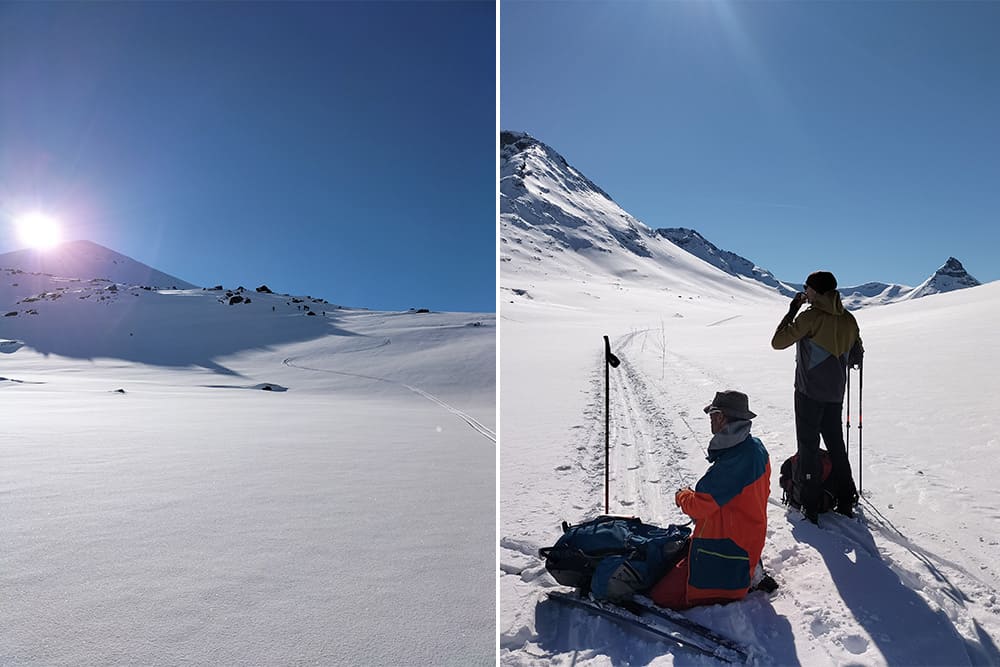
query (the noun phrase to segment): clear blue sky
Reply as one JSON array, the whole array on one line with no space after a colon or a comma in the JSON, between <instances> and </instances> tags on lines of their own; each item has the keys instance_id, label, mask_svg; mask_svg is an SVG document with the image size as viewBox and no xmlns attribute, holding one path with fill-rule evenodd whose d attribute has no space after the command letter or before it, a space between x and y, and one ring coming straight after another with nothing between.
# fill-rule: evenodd
<instances>
[{"instance_id":1,"label":"clear blue sky","mask_svg":"<svg viewBox=\"0 0 1000 667\"><path fill-rule=\"evenodd\" d=\"M495 306L496 181L495 4L470 2L268 2L0 3L0 253L21 248L10 221L27 208L41 208L63 221L66 237L89 239L195 284L255 287L264 282L277 291L323 297L337 303L380 309L432 308L442 310L493 311Z\"/></svg>"},{"instance_id":2,"label":"clear blue sky","mask_svg":"<svg viewBox=\"0 0 1000 667\"><path fill-rule=\"evenodd\" d=\"M800 280L819 267L834 271L842 285L879 281L918 285L953 254L983 283L1000 279L1000 44L1000 2L503 2L500 6L501 127L526 132L552 146L632 214L651 227L691 226L721 247L741 254L786 280Z\"/></svg>"}]
</instances>

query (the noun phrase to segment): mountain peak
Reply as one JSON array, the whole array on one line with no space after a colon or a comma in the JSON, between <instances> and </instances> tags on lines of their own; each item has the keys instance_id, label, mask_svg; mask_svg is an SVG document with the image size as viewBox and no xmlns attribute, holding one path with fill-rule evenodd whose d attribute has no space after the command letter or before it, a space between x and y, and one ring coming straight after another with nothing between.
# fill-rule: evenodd
<instances>
[{"instance_id":1,"label":"mountain peak","mask_svg":"<svg viewBox=\"0 0 1000 667\"><path fill-rule=\"evenodd\" d=\"M509 147L513 147L519 150L523 150L533 145L541 144L528 134L523 132L503 130L500 135L500 145L501 149Z\"/></svg>"},{"instance_id":2,"label":"mountain peak","mask_svg":"<svg viewBox=\"0 0 1000 667\"><path fill-rule=\"evenodd\" d=\"M949 257L943 265L936 270L934 274L913 291L911 298L946 292L980 285L981 283L967 272L961 262L953 257Z\"/></svg>"},{"instance_id":3,"label":"mountain peak","mask_svg":"<svg viewBox=\"0 0 1000 667\"><path fill-rule=\"evenodd\" d=\"M935 272L939 274L950 275L963 275L968 276L968 275L960 261L954 257L949 257L947 261Z\"/></svg>"}]
</instances>

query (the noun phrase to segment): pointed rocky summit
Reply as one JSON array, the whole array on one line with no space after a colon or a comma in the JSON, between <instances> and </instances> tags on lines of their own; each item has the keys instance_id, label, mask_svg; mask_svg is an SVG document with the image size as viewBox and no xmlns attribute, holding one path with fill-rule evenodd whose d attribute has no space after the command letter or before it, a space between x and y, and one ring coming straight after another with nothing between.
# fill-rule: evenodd
<instances>
[{"instance_id":1,"label":"pointed rocky summit","mask_svg":"<svg viewBox=\"0 0 1000 667\"><path fill-rule=\"evenodd\" d=\"M923 283L917 287L909 298L914 298L966 288L980 285L981 283L967 272L960 261L953 257L949 257L947 261L929 278Z\"/></svg>"}]
</instances>

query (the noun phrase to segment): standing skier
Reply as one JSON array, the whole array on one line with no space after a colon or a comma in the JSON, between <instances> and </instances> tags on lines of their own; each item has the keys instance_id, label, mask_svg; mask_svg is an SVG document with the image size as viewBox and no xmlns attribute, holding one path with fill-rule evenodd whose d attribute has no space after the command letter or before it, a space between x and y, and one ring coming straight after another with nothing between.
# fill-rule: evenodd
<instances>
[{"instance_id":1,"label":"standing skier","mask_svg":"<svg viewBox=\"0 0 1000 667\"><path fill-rule=\"evenodd\" d=\"M709 468L693 489L687 487L676 492L675 503L696 522L687 555L650 590L649 597L659 605L675 609L740 600L747 594L765 542L767 517L767 501L770 491L770 466L768 453L761 441L751 435L751 421L757 415L749 410L747 394L729 390L716 393L714 400L704 410L710 417L712 437L708 449Z\"/></svg>"},{"instance_id":2,"label":"standing skier","mask_svg":"<svg viewBox=\"0 0 1000 667\"><path fill-rule=\"evenodd\" d=\"M842 424L842 412L848 368L860 365L864 352L856 319L843 307L834 274L826 271L815 271L808 276L804 292L795 295L786 314L777 327L771 342L773 349L786 349L797 342L794 401L797 446L803 514L813 523L818 523L818 513L822 490L821 465L819 447L821 434L832 463L831 484L836 495L836 511L850 517L858 496L844 442ZM806 300L811 306L796 318L798 310Z\"/></svg>"}]
</instances>

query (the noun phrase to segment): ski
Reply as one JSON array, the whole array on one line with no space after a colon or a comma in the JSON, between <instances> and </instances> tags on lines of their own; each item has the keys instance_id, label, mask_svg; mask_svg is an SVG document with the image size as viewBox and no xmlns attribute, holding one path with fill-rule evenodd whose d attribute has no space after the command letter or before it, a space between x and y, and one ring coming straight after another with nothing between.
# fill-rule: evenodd
<instances>
[{"instance_id":1,"label":"ski","mask_svg":"<svg viewBox=\"0 0 1000 667\"><path fill-rule=\"evenodd\" d=\"M745 663L748 658L747 650L726 638L722 638L727 644L717 642L706 635L681 626L672 617L659 615L640 603L636 605L637 612L612 603L596 601L576 594L557 591L549 591L548 598L569 606L574 606L633 628L647 632L682 648L729 663ZM661 619L674 623L674 630L643 618L640 614L649 611ZM693 625L714 634L710 629L689 621Z\"/></svg>"},{"instance_id":2,"label":"ski","mask_svg":"<svg viewBox=\"0 0 1000 667\"><path fill-rule=\"evenodd\" d=\"M689 632L694 633L713 643L725 648L737 654L744 663L749 659L750 649L746 646L731 638L720 634L710 628L692 620L677 611L656 605L652 600L644 596L638 595L633 597L632 603L637 607L641 607L642 613L654 615L675 625Z\"/></svg>"}]
</instances>

